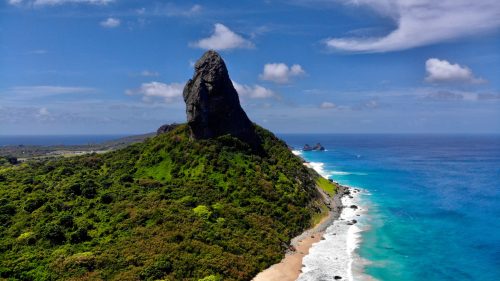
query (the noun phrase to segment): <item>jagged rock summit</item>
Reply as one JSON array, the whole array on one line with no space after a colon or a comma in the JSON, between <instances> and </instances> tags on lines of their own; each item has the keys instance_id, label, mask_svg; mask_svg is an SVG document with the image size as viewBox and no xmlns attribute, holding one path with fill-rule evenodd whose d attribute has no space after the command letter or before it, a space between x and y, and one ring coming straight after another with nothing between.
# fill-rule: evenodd
<instances>
[{"instance_id":1,"label":"jagged rock summit","mask_svg":"<svg viewBox=\"0 0 500 281\"><path fill-rule=\"evenodd\" d=\"M255 147L259 143L259 139L255 133L254 126L240 105L238 94L233 85L228 73L225 63L221 57L217 52L210 50L205 53L195 64L195 72L192 79L187 82L183 92L183 96L186 106L187 121L191 132L191 136L195 139L206 139L229 134Z\"/></svg>"}]
</instances>

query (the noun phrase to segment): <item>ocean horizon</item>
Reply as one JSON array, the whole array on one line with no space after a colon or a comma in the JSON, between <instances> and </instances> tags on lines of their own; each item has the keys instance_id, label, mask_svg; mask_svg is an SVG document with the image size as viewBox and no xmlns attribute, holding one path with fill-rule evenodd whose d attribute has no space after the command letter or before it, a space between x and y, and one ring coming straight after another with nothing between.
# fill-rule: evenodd
<instances>
[{"instance_id":1,"label":"ocean horizon","mask_svg":"<svg viewBox=\"0 0 500 281\"><path fill-rule=\"evenodd\" d=\"M57 145L77 145L96 144L117 139L132 135L122 134L111 134L107 135L97 134L91 134L87 135L0 135L0 146L32 145L46 146Z\"/></svg>"},{"instance_id":2,"label":"ocean horizon","mask_svg":"<svg viewBox=\"0 0 500 281\"><path fill-rule=\"evenodd\" d=\"M317 134L313 135L283 134L282 138L295 149L300 149L305 143L314 144L319 142L327 149L323 151L301 152L301 156L312 165L324 176L345 185L364 190L358 202L365 211L358 221L350 239L356 239L357 247L351 255L353 272L346 280L406 280L500 280L500 223L497 218L500 213L500 192L498 181L500 177L500 136L494 135L331 135ZM335 252L338 248L325 249L329 244L322 241L313 247L309 259L305 259L305 266L320 268L314 277L299 280L330 280L335 274ZM326 237L335 233L327 231ZM320 262L330 259L330 263Z\"/></svg>"},{"instance_id":3,"label":"ocean horizon","mask_svg":"<svg viewBox=\"0 0 500 281\"><path fill-rule=\"evenodd\" d=\"M56 145L75 145L98 144L103 142L110 141L125 137L140 135L142 134L70 134L66 135L62 134L63 135L0 135L0 146L33 145L47 146ZM286 140L287 138L294 137L306 137L305 140L310 139L309 144L313 144L314 140L318 138L336 136L353 136L362 137L379 136L423 137L421 136L432 137L448 137L452 136L457 137L476 137L480 136L493 137L500 137L500 134L495 134L479 133L475 134L459 133L445 133L441 134L433 133L401 133L397 134L391 133L375 133L371 134L361 133L277 133L276 135Z\"/></svg>"}]
</instances>

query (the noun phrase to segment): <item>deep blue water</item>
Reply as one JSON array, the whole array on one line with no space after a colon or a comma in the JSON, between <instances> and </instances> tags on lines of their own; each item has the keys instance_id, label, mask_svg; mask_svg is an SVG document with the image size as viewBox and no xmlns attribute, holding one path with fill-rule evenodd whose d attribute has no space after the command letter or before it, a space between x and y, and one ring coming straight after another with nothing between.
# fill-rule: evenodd
<instances>
[{"instance_id":1,"label":"deep blue water","mask_svg":"<svg viewBox=\"0 0 500 281\"><path fill-rule=\"evenodd\" d=\"M0 146L11 145L40 145L44 146L53 145L77 145L94 144L116 139L126 136L124 135L58 135L36 136L4 136L0 135Z\"/></svg>"},{"instance_id":2,"label":"deep blue water","mask_svg":"<svg viewBox=\"0 0 500 281\"><path fill-rule=\"evenodd\" d=\"M298 148L307 143L321 142L326 148L326 152L304 152L303 157L310 162L323 162L325 169L333 179L341 183L366 189L371 195L365 200L369 210L368 220L369 230L363 232L361 245L358 251L361 257L372 262L364 268L366 273L380 280L474 280L491 281L500 280L500 136L382 135L280 135L289 144Z\"/></svg>"}]
</instances>

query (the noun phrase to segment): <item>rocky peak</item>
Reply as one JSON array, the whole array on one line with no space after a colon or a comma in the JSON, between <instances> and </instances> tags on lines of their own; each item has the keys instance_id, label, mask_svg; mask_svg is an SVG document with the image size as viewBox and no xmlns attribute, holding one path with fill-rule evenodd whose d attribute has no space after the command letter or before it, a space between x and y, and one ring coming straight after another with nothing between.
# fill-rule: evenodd
<instances>
[{"instance_id":1,"label":"rocky peak","mask_svg":"<svg viewBox=\"0 0 500 281\"><path fill-rule=\"evenodd\" d=\"M205 53L195 64L195 72L192 79L187 82L183 92L183 96L186 106L187 121L191 132L191 136L195 139L205 139L219 136L229 134L253 146L257 145L259 141L255 133L253 125L240 105L238 94L235 89L229 76L225 63L221 57L217 52L210 50Z\"/></svg>"}]
</instances>

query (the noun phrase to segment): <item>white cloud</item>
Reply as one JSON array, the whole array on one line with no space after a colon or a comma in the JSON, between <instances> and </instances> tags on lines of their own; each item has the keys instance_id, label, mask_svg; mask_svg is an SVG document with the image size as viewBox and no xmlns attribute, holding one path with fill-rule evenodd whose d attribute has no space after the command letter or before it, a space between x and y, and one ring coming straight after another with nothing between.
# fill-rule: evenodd
<instances>
[{"instance_id":1,"label":"white cloud","mask_svg":"<svg viewBox=\"0 0 500 281\"><path fill-rule=\"evenodd\" d=\"M45 107L43 107L39 109L38 112L38 116L42 117L47 116L51 115L50 114L49 110Z\"/></svg>"},{"instance_id":2,"label":"white cloud","mask_svg":"<svg viewBox=\"0 0 500 281\"><path fill-rule=\"evenodd\" d=\"M38 50L33 50L28 52L28 54L42 55L47 54L47 50L41 49L36 49Z\"/></svg>"},{"instance_id":3,"label":"white cloud","mask_svg":"<svg viewBox=\"0 0 500 281\"><path fill-rule=\"evenodd\" d=\"M500 94L484 93L481 93L477 94L477 100L500 100Z\"/></svg>"},{"instance_id":4,"label":"white cloud","mask_svg":"<svg viewBox=\"0 0 500 281\"><path fill-rule=\"evenodd\" d=\"M192 6L190 10L192 12L200 12L202 10L202 6L198 4L196 4Z\"/></svg>"},{"instance_id":5,"label":"white cloud","mask_svg":"<svg viewBox=\"0 0 500 281\"><path fill-rule=\"evenodd\" d=\"M428 82L456 82L477 83L481 83L486 81L482 79L474 77L473 73L468 67L457 64L453 64L445 60L441 60L436 58L431 58L426 61L425 67L426 66L427 77L424 79Z\"/></svg>"},{"instance_id":6,"label":"white cloud","mask_svg":"<svg viewBox=\"0 0 500 281\"><path fill-rule=\"evenodd\" d=\"M379 105L378 101L374 100L370 100L363 103L363 107L371 109L374 109L379 107Z\"/></svg>"},{"instance_id":7,"label":"white cloud","mask_svg":"<svg viewBox=\"0 0 500 281\"><path fill-rule=\"evenodd\" d=\"M19 6L23 4L26 4L26 6L56 6L68 4L78 4L101 5L106 5L115 1L116 0L7 0L8 4L12 5Z\"/></svg>"},{"instance_id":8,"label":"white cloud","mask_svg":"<svg viewBox=\"0 0 500 281\"><path fill-rule=\"evenodd\" d=\"M165 15L169 17L191 17L199 15L203 10L202 6L198 4L193 5L190 7L180 6L176 4L170 3L166 3L168 4L157 6L155 10L152 12L156 15Z\"/></svg>"},{"instance_id":9,"label":"white cloud","mask_svg":"<svg viewBox=\"0 0 500 281\"><path fill-rule=\"evenodd\" d=\"M331 102L323 102L320 104L320 108L323 109L332 109L337 107L336 104L335 104Z\"/></svg>"},{"instance_id":10,"label":"white cloud","mask_svg":"<svg viewBox=\"0 0 500 281\"><path fill-rule=\"evenodd\" d=\"M100 24L102 27L109 28L115 28L119 26L120 26L121 22L119 19L110 17L105 20L101 21Z\"/></svg>"},{"instance_id":11,"label":"white cloud","mask_svg":"<svg viewBox=\"0 0 500 281\"><path fill-rule=\"evenodd\" d=\"M140 7L142 8L136 9L137 14L140 15L144 15L146 12L146 8L144 7Z\"/></svg>"},{"instance_id":12,"label":"white cloud","mask_svg":"<svg viewBox=\"0 0 500 281\"><path fill-rule=\"evenodd\" d=\"M259 85L255 85L251 86L237 83L238 82L232 81L233 85L240 96L245 97L247 97L255 99L261 99L274 97L277 95L271 90L266 88Z\"/></svg>"},{"instance_id":13,"label":"white cloud","mask_svg":"<svg viewBox=\"0 0 500 281\"><path fill-rule=\"evenodd\" d=\"M114 2L114 0L34 0L36 1L31 1L33 5L38 6L54 6L68 4L82 4L101 5L105 5Z\"/></svg>"},{"instance_id":14,"label":"white cloud","mask_svg":"<svg viewBox=\"0 0 500 281\"><path fill-rule=\"evenodd\" d=\"M17 87L12 87L7 90L7 96L16 99L37 98L57 95L72 94L78 94L91 93L96 91L94 88L80 87L52 86L15 86Z\"/></svg>"},{"instance_id":15,"label":"white cloud","mask_svg":"<svg viewBox=\"0 0 500 281\"><path fill-rule=\"evenodd\" d=\"M432 44L463 37L496 30L500 27L500 3L496 0L443 0L439 1L431 0L329 0L353 6L367 6L373 9L378 13L389 18L393 18L397 25L397 28L385 36L372 38L368 37L332 38L326 39L325 43L329 48L357 52L383 52L401 50Z\"/></svg>"},{"instance_id":16,"label":"white cloud","mask_svg":"<svg viewBox=\"0 0 500 281\"><path fill-rule=\"evenodd\" d=\"M167 11L167 16L173 17L177 16L188 17L196 16L196 15L200 14L203 9L204 8L200 5L197 4L192 6L188 9L183 9L172 6L169 6L168 10Z\"/></svg>"},{"instance_id":17,"label":"white cloud","mask_svg":"<svg viewBox=\"0 0 500 281\"><path fill-rule=\"evenodd\" d=\"M138 89L132 90L126 90L126 95L142 95L143 101L148 102L153 102L157 99L161 99L166 103L172 103L177 101L182 95L184 85L179 83L175 83L167 84L159 82L153 81L154 82L144 83Z\"/></svg>"},{"instance_id":18,"label":"white cloud","mask_svg":"<svg viewBox=\"0 0 500 281\"><path fill-rule=\"evenodd\" d=\"M143 70L140 74L140 76L147 77L156 77L160 76L159 72L147 70Z\"/></svg>"},{"instance_id":19,"label":"white cloud","mask_svg":"<svg viewBox=\"0 0 500 281\"><path fill-rule=\"evenodd\" d=\"M8 4L13 5L18 5L22 4L23 0L8 0L8 2L7 0Z\"/></svg>"},{"instance_id":20,"label":"white cloud","mask_svg":"<svg viewBox=\"0 0 500 281\"><path fill-rule=\"evenodd\" d=\"M426 100L435 101L459 101L464 99L464 96L461 94L448 91L439 91L437 92L432 92L428 94L424 97Z\"/></svg>"},{"instance_id":21,"label":"white cloud","mask_svg":"<svg viewBox=\"0 0 500 281\"><path fill-rule=\"evenodd\" d=\"M262 80L271 81L277 83L288 83L292 77L300 76L305 74L305 72L299 64L295 64L290 67L283 63L270 63L264 65L263 73L259 76Z\"/></svg>"},{"instance_id":22,"label":"white cloud","mask_svg":"<svg viewBox=\"0 0 500 281\"><path fill-rule=\"evenodd\" d=\"M189 44L193 47L196 47L204 49L225 50L229 49L244 48L253 48L254 44L241 36L237 34L224 25L217 22L214 27L214 33L210 37L202 39L196 42Z\"/></svg>"}]
</instances>

